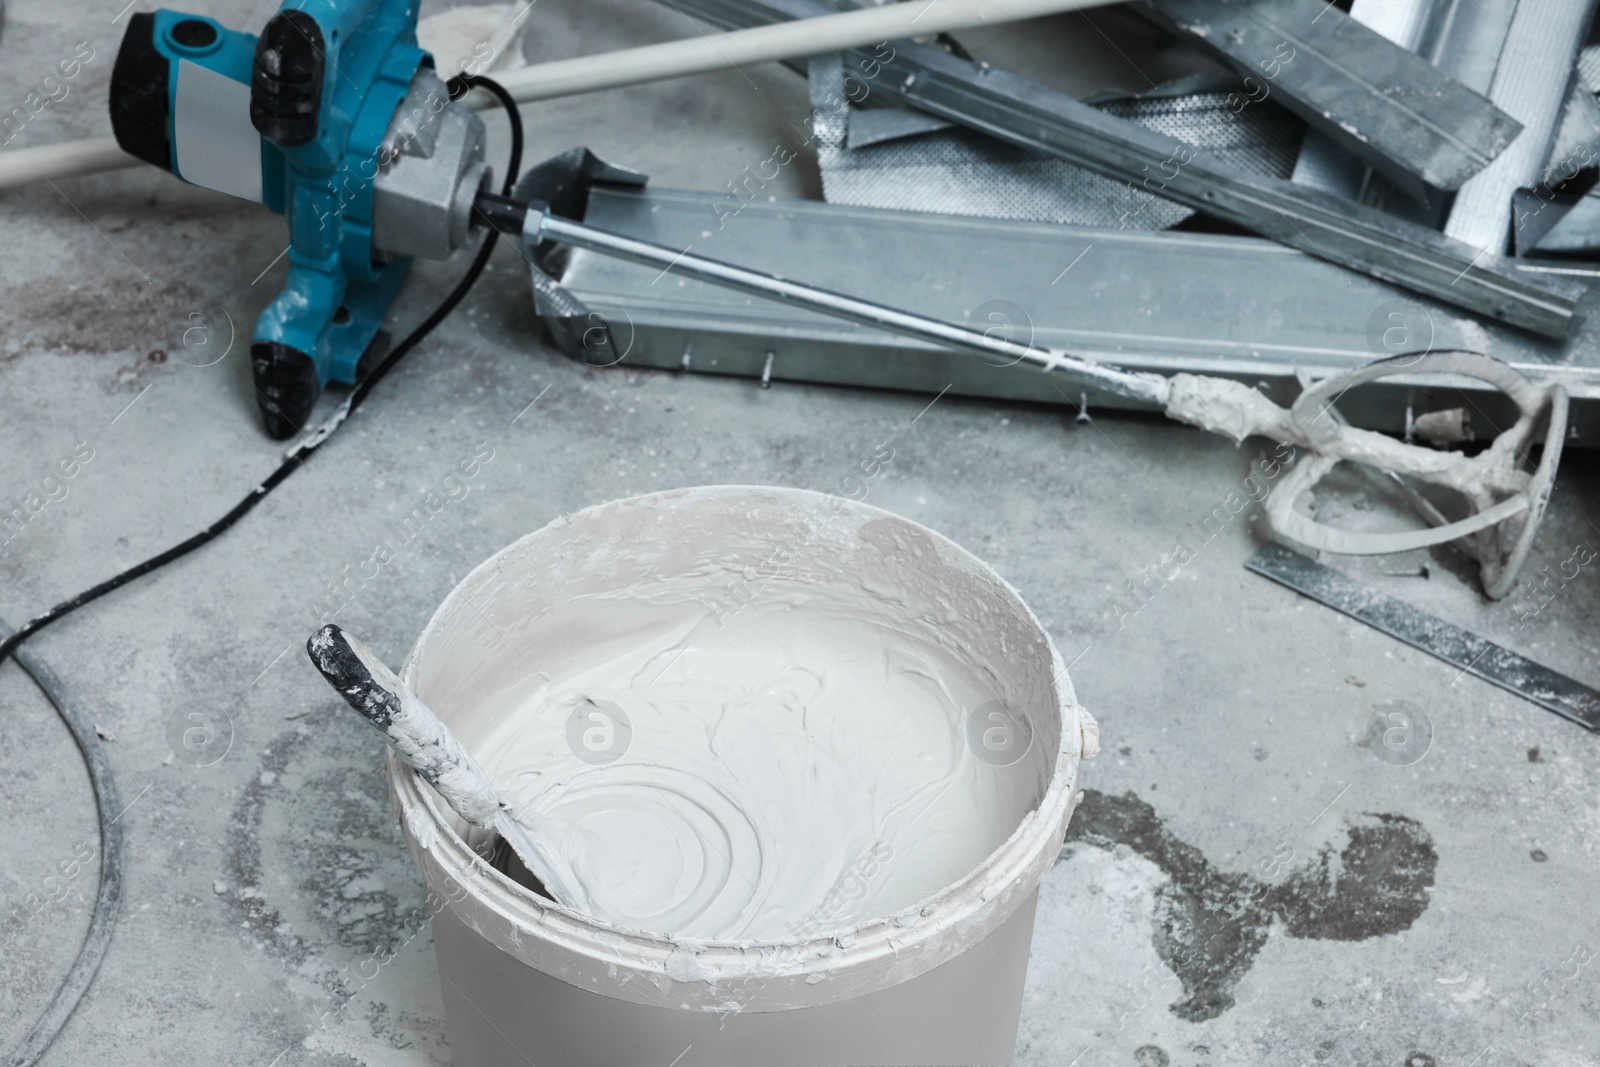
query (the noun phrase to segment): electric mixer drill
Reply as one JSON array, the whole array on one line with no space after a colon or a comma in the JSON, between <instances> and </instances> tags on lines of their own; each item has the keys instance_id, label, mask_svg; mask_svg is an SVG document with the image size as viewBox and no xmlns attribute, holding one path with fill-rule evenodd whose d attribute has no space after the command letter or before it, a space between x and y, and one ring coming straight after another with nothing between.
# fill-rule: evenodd
<instances>
[{"instance_id":1,"label":"electric mixer drill","mask_svg":"<svg viewBox=\"0 0 1600 1067\"><path fill-rule=\"evenodd\" d=\"M382 327L414 256L445 260L469 241L475 196L488 188L493 173L484 159L485 129L478 116L455 100L416 41L418 0L288 0L257 37L227 29L213 19L165 10L133 15L116 59L109 93L114 134L123 149L190 182L265 205L289 221L288 275L284 288L257 318L250 351L257 400L268 432L277 439L291 437L303 427L324 384L353 383L386 352L390 339Z\"/></svg>"}]
</instances>

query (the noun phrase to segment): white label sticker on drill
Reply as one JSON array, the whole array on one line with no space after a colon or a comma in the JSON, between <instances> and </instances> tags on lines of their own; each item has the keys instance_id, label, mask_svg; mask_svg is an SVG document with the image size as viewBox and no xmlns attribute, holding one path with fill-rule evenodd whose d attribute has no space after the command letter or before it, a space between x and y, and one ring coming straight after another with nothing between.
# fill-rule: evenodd
<instances>
[{"instance_id":1,"label":"white label sticker on drill","mask_svg":"<svg viewBox=\"0 0 1600 1067\"><path fill-rule=\"evenodd\" d=\"M187 60L179 60L174 120L175 154L179 176L188 182L252 201L262 202L261 136L251 124L249 113L250 86Z\"/></svg>"}]
</instances>

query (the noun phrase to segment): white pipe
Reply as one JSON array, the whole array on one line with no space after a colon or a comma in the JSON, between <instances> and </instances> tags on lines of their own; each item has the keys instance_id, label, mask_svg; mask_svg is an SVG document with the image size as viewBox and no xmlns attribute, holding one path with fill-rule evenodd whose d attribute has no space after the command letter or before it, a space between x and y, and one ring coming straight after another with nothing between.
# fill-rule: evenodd
<instances>
[{"instance_id":1,"label":"white pipe","mask_svg":"<svg viewBox=\"0 0 1600 1067\"><path fill-rule=\"evenodd\" d=\"M551 62L495 75L519 103L611 89L760 63L800 58L844 49L1112 4L1120 0L908 0L883 6ZM36 181L98 173L136 165L140 161L122 152L112 137L0 152L0 191ZM474 107L485 108L492 102L486 93L474 93L467 101Z\"/></svg>"},{"instance_id":2,"label":"white pipe","mask_svg":"<svg viewBox=\"0 0 1600 1067\"><path fill-rule=\"evenodd\" d=\"M691 38L610 53L551 62L494 75L518 102L527 102L627 86L767 62L795 59L886 42L1113 4L1120 0L909 0L849 12Z\"/></svg>"},{"instance_id":3,"label":"white pipe","mask_svg":"<svg viewBox=\"0 0 1600 1067\"><path fill-rule=\"evenodd\" d=\"M140 160L123 152L114 137L107 136L80 141L11 150L0 153L0 189L8 189L39 181L105 172L139 164Z\"/></svg>"}]
</instances>

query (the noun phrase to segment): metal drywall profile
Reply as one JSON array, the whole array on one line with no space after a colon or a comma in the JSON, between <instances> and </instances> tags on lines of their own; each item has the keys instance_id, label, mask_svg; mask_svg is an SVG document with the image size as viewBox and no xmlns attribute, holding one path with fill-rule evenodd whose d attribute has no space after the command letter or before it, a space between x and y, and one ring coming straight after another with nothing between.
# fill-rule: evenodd
<instances>
[{"instance_id":1,"label":"metal drywall profile","mask_svg":"<svg viewBox=\"0 0 1600 1067\"><path fill-rule=\"evenodd\" d=\"M1558 338L1569 333L1578 290L1549 276L1530 275L1497 257L1386 213L1277 179L1250 175L1173 138L1112 116L1025 78L953 56L936 47L898 42L875 50L852 50L846 54L856 77L881 94L1007 142L1042 151L1240 225L1285 245L1537 333ZM820 0L670 0L677 9L722 26L752 25L824 14L835 10Z\"/></svg>"},{"instance_id":2,"label":"metal drywall profile","mask_svg":"<svg viewBox=\"0 0 1600 1067\"><path fill-rule=\"evenodd\" d=\"M1530 279L1501 258L1381 212L1281 180L1250 175L1173 139L1102 113L1017 75L980 68L937 50L906 44L885 68L890 90L913 105L1008 141L1046 151L1100 172L1134 179L1145 188L1303 251L1471 310L1552 337L1566 336L1574 310L1575 294L1568 286Z\"/></svg>"},{"instance_id":3,"label":"metal drywall profile","mask_svg":"<svg viewBox=\"0 0 1600 1067\"><path fill-rule=\"evenodd\" d=\"M1167 229L1195 215L1191 208L1050 155L1021 148L908 108L848 108L848 122L836 105L848 93L841 57L836 53L810 60L813 149L827 202L900 210L1154 230ZM1171 86L1175 91L1096 99L1092 106L1204 148L1233 166L1272 177L1288 177L1306 130L1301 122L1271 103L1236 115L1229 101L1232 89L1217 87L1215 79L1189 78ZM891 120L918 132L914 137L876 137L879 130L892 129ZM940 124L930 132L924 122Z\"/></svg>"},{"instance_id":4,"label":"metal drywall profile","mask_svg":"<svg viewBox=\"0 0 1600 1067\"><path fill-rule=\"evenodd\" d=\"M1479 174L1464 184L1458 193L1444 229L1445 235L1494 254L1504 253L1510 234L1515 190L1538 185L1568 97L1580 48L1595 13L1595 0L1520 0L1504 42L1489 94L1491 100L1523 124L1524 130L1514 143Z\"/></svg>"},{"instance_id":5,"label":"metal drywall profile","mask_svg":"<svg viewBox=\"0 0 1600 1067\"><path fill-rule=\"evenodd\" d=\"M1588 729L1600 733L1600 691L1392 597L1381 594L1274 541L1258 550L1245 564L1246 568L1402 641Z\"/></svg>"},{"instance_id":6,"label":"metal drywall profile","mask_svg":"<svg viewBox=\"0 0 1600 1067\"><path fill-rule=\"evenodd\" d=\"M1435 0L1417 45L1417 52L1466 86L1485 95L1489 94L1502 51L1520 0Z\"/></svg>"},{"instance_id":7,"label":"metal drywall profile","mask_svg":"<svg viewBox=\"0 0 1600 1067\"><path fill-rule=\"evenodd\" d=\"M1349 10L1350 18L1406 50L1414 52L1434 4L1434 0L1352 0Z\"/></svg>"},{"instance_id":8,"label":"metal drywall profile","mask_svg":"<svg viewBox=\"0 0 1600 1067\"><path fill-rule=\"evenodd\" d=\"M1519 190L1514 234L1518 247L1532 244L1534 251L1587 255L1591 260L1600 249L1600 190L1592 187L1574 204L1564 204L1547 189ZM1580 53L1577 79L1562 118L1545 172L1546 186L1564 181L1580 168L1590 171L1582 178L1591 178L1596 167L1600 167L1600 105L1595 94L1600 90L1600 46L1590 46ZM1524 225L1530 208L1543 216L1548 210L1550 218L1535 217L1533 229ZM1536 195L1540 202L1528 205L1528 197ZM1555 200L1554 211L1545 202Z\"/></svg>"},{"instance_id":9,"label":"metal drywall profile","mask_svg":"<svg viewBox=\"0 0 1600 1067\"><path fill-rule=\"evenodd\" d=\"M1551 150L1540 180L1544 184L1553 186L1571 180L1578 172L1600 167L1600 105L1591 89L1579 83L1574 85L1563 110Z\"/></svg>"},{"instance_id":10,"label":"metal drywall profile","mask_svg":"<svg viewBox=\"0 0 1600 1067\"><path fill-rule=\"evenodd\" d=\"M734 194L652 188L631 193L598 186L590 192L584 220L599 228L696 252L953 322L975 322L1128 370L1225 376L1255 386L1284 406L1300 394L1299 371L1319 380L1398 353L1459 348L1490 352L1533 380L1561 382L1571 397L1569 447L1600 446L1600 316L1587 313L1565 346L1490 322L1255 237L1083 227L845 206L813 201L769 201L758 188ZM660 271L574 250L561 282L610 325L622 364L761 378L916 391L1077 406L1083 398L1078 388L1058 378L962 354L693 281L657 277ZM1465 406L1482 437L1510 424L1516 413L1504 397L1470 382L1420 377L1381 380L1340 399L1340 411L1363 428L1402 433L1414 413ZM1139 406L1089 390L1090 409Z\"/></svg>"},{"instance_id":11,"label":"metal drywall profile","mask_svg":"<svg viewBox=\"0 0 1600 1067\"><path fill-rule=\"evenodd\" d=\"M1512 229L1512 251L1519 256L1544 248L1544 240L1564 217L1584 201L1595 186L1600 163L1600 105L1591 91L1581 83L1573 85L1546 164L1536 185L1516 190L1513 200Z\"/></svg>"},{"instance_id":12,"label":"metal drywall profile","mask_svg":"<svg viewBox=\"0 0 1600 1067\"><path fill-rule=\"evenodd\" d=\"M1296 183L1357 200L1369 173L1368 168L1329 137L1313 129L1307 131L1292 178ZM1349 13L1351 18L1400 46L1415 52L1433 5L1433 0L1353 0Z\"/></svg>"},{"instance_id":13,"label":"metal drywall profile","mask_svg":"<svg viewBox=\"0 0 1600 1067\"><path fill-rule=\"evenodd\" d=\"M1430 189L1452 191L1479 172L1513 142L1522 124L1433 65L1321 0L1252 0L1232 3L1215 0L1151 0L1146 12L1157 24L1188 37L1236 69L1256 87L1420 201Z\"/></svg>"},{"instance_id":14,"label":"metal drywall profile","mask_svg":"<svg viewBox=\"0 0 1600 1067\"><path fill-rule=\"evenodd\" d=\"M1600 192L1591 191L1589 195L1582 198L1557 220L1550 230L1543 235L1536 246L1538 252L1590 257L1600 253Z\"/></svg>"}]
</instances>

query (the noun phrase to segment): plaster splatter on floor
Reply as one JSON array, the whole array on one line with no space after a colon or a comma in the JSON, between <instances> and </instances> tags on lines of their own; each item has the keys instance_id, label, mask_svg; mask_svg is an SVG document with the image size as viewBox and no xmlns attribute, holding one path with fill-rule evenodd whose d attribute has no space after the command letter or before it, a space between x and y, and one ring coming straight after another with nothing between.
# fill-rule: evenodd
<instances>
[{"instance_id":1,"label":"plaster splatter on floor","mask_svg":"<svg viewBox=\"0 0 1600 1067\"><path fill-rule=\"evenodd\" d=\"M1084 844L1110 849L1123 845L1146 858L1169 877L1156 889L1152 941L1159 955L1182 983L1184 996L1170 1007L1177 1017L1194 1022L1216 1018L1235 1004L1234 989L1266 942L1275 919L1290 937L1358 941L1406 930L1426 911L1438 857L1431 836L1418 821L1398 814L1363 815L1351 823L1343 849L1324 847L1310 863L1293 869L1278 881L1265 881L1250 873L1219 871L1197 848L1180 840L1164 826L1152 806L1130 792L1115 797L1087 789L1068 831L1063 857Z\"/></svg>"},{"instance_id":2,"label":"plaster splatter on floor","mask_svg":"<svg viewBox=\"0 0 1600 1067\"><path fill-rule=\"evenodd\" d=\"M401 844L373 749L377 744L360 726L337 716L313 730L304 724L262 746L258 772L241 789L231 811L222 899L242 940L262 956L277 960L293 977L284 984L282 1007L290 1010L275 1020L276 1037L289 1046L386 1067L444 1056L442 1006L436 998L428 904L415 869ZM330 762L330 754L364 751L371 757L364 773L352 774ZM429 1012L396 1011L392 1004L417 1002L419 983Z\"/></svg>"}]
</instances>

